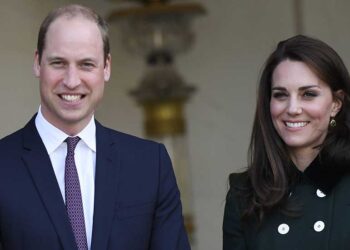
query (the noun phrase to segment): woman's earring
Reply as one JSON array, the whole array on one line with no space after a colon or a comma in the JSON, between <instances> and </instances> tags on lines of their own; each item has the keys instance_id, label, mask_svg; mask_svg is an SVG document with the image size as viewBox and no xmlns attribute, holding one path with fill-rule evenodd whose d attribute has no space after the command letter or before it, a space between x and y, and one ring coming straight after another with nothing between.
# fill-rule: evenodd
<instances>
[{"instance_id":1,"label":"woman's earring","mask_svg":"<svg viewBox=\"0 0 350 250\"><path fill-rule=\"evenodd\" d=\"M333 118L331 118L330 123L329 122L330 127L336 127L337 123L336 125L336 120Z\"/></svg>"}]
</instances>

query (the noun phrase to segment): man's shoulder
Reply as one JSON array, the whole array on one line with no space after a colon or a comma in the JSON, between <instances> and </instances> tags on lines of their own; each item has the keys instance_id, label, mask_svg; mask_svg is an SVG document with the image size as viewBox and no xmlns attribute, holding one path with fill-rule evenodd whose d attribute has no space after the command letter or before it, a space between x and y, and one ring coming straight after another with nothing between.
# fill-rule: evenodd
<instances>
[{"instance_id":1,"label":"man's shoulder","mask_svg":"<svg viewBox=\"0 0 350 250\"><path fill-rule=\"evenodd\" d=\"M23 144L23 135L25 134L29 134L31 135L30 139L32 139L39 135L35 127L35 121L36 114L34 114L30 120L21 128L11 133L0 139L0 147L6 146L21 145Z\"/></svg>"},{"instance_id":2,"label":"man's shoulder","mask_svg":"<svg viewBox=\"0 0 350 250\"><path fill-rule=\"evenodd\" d=\"M23 136L22 138L23 129L20 129L0 139L0 154L2 158L10 159L11 158L15 158L15 154L16 155L21 152L21 150L23 146Z\"/></svg>"},{"instance_id":3,"label":"man's shoulder","mask_svg":"<svg viewBox=\"0 0 350 250\"><path fill-rule=\"evenodd\" d=\"M14 144L15 144L21 141L21 136L23 132L23 128L20 129L12 133L7 135L0 139L0 147L8 145L7 146Z\"/></svg>"},{"instance_id":4,"label":"man's shoulder","mask_svg":"<svg viewBox=\"0 0 350 250\"><path fill-rule=\"evenodd\" d=\"M119 144L128 145L132 147L138 148L139 147L149 147L147 146L154 147L158 147L160 144L154 141L129 134L106 127L99 124L97 130L97 136L99 136L99 130L103 130L103 133L109 137L112 141Z\"/></svg>"}]
</instances>

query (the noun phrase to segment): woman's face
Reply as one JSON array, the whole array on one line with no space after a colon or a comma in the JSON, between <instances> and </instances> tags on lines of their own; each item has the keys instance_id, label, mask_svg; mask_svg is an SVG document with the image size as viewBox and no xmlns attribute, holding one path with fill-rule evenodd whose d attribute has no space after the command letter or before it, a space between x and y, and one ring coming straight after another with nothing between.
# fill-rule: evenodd
<instances>
[{"instance_id":1,"label":"woman's face","mask_svg":"<svg viewBox=\"0 0 350 250\"><path fill-rule=\"evenodd\" d=\"M340 109L341 103L339 100L333 97L330 87L325 83L321 81L305 63L296 61L286 60L280 63L273 72L272 79L270 107L271 116L275 129L287 146L290 152L296 153L306 149L307 150L319 145L323 142L327 134L330 118L335 116Z\"/></svg>"}]
</instances>

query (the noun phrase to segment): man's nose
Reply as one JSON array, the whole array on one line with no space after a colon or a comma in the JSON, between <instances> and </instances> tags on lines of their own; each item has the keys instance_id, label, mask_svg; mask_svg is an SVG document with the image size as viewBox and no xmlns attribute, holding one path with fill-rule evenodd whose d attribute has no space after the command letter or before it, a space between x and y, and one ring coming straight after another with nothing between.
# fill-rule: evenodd
<instances>
[{"instance_id":1,"label":"man's nose","mask_svg":"<svg viewBox=\"0 0 350 250\"><path fill-rule=\"evenodd\" d=\"M66 71L64 78L64 84L67 88L72 89L74 89L75 88L81 84L81 81L79 71L75 66L69 66Z\"/></svg>"}]
</instances>

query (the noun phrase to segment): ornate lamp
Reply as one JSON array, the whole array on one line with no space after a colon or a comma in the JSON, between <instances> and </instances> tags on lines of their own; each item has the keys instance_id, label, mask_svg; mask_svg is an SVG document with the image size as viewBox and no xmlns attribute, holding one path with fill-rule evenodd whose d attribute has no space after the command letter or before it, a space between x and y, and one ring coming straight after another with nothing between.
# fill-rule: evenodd
<instances>
[{"instance_id":1,"label":"ornate lamp","mask_svg":"<svg viewBox=\"0 0 350 250\"><path fill-rule=\"evenodd\" d=\"M192 3L175 3L171 4L165 0L134 0L138 5L113 11L109 17L109 21L116 21L119 26L121 41L127 50L146 59L147 70L138 87L130 92L144 110L144 127L146 136L165 143L173 162L175 172L180 190L186 228L193 246L194 219L193 217L192 198L191 177L188 159L188 154L184 108L186 102L195 91L195 87L188 85L183 79L174 66L174 58L176 54L187 51L194 42L194 34L191 29L191 21L195 17L206 12L200 4Z\"/></svg>"}]
</instances>

